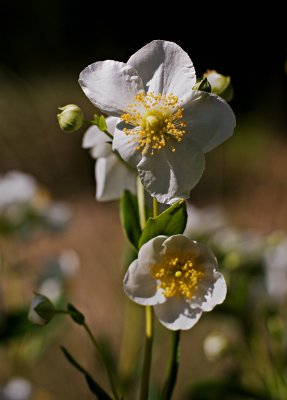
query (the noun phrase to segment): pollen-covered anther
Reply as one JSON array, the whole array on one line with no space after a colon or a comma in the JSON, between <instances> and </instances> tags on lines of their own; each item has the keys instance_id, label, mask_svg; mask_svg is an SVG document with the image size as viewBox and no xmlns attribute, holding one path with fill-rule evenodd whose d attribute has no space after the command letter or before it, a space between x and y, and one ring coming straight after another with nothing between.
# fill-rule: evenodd
<instances>
[{"instance_id":1,"label":"pollen-covered anther","mask_svg":"<svg viewBox=\"0 0 287 400\"><path fill-rule=\"evenodd\" d=\"M131 136L136 143L135 149L141 151L144 155L150 148L151 154L153 154L169 144L172 151L175 151L175 143L181 141L185 133L186 124L183 120L183 113L184 109L179 107L179 102L178 97L172 94L164 95L160 93L156 95L154 92L150 92L145 95L142 91L134 97L135 102L127 106L126 113L121 115L121 119L128 125L134 126L131 128L123 128L124 134Z\"/></svg>"},{"instance_id":2,"label":"pollen-covered anther","mask_svg":"<svg viewBox=\"0 0 287 400\"><path fill-rule=\"evenodd\" d=\"M198 288L198 284L204 275L202 268L196 263L192 256L184 255L180 256L166 256L161 263L155 264L151 267L151 273L153 277L159 281L158 288L163 290L164 296L168 298L182 296L188 299L192 298L194 291Z\"/></svg>"}]
</instances>

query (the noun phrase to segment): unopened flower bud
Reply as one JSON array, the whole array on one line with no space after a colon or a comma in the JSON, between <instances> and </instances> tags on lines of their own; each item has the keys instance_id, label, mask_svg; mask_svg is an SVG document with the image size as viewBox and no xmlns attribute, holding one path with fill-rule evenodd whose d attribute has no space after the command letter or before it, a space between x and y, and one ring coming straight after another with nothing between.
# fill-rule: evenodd
<instances>
[{"instance_id":1,"label":"unopened flower bud","mask_svg":"<svg viewBox=\"0 0 287 400\"><path fill-rule=\"evenodd\" d=\"M50 300L45 296L40 294L36 294L35 298L33 300L29 311L28 318L33 324L43 326L47 324L54 316L55 314L55 310L54 306Z\"/></svg>"},{"instance_id":2,"label":"unopened flower bud","mask_svg":"<svg viewBox=\"0 0 287 400\"><path fill-rule=\"evenodd\" d=\"M193 90L198 90L203 91L209 93L211 92L211 86L207 78L205 76L203 79L199 79L195 85L194 84Z\"/></svg>"},{"instance_id":3,"label":"unopened flower bud","mask_svg":"<svg viewBox=\"0 0 287 400\"><path fill-rule=\"evenodd\" d=\"M233 97L233 89L230 76L225 76L221 74L214 70L207 70L207 71L203 76L208 79L209 82L211 86L211 92L218 95L223 98L227 101L231 101Z\"/></svg>"},{"instance_id":4,"label":"unopened flower bud","mask_svg":"<svg viewBox=\"0 0 287 400\"><path fill-rule=\"evenodd\" d=\"M58 120L60 128L66 132L72 133L73 132L79 129L80 129L83 124L84 118L83 112L79 106L72 104L70 104L59 108L62 112L57 115Z\"/></svg>"}]
</instances>

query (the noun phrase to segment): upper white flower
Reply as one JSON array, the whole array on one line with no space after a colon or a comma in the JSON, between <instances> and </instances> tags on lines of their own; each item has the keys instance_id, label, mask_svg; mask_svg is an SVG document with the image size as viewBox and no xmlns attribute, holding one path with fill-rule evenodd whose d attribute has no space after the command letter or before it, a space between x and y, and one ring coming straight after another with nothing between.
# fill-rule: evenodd
<instances>
[{"instance_id":1,"label":"upper white flower","mask_svg":"<svg viewBox=\"0 0 287 400\"><path fill-rule=\"evenodd\" d=\"M204 170L204 153L210 151L232 135L235 125L235 117L229 105L221 98L215 95L191 90L196 82L195 70L189 56L175 43L159 40L155 40L138 51L125 63L109 60L91 64L81 72L79 82L87 97L101 110L110 115L120 117L122 121L117 124L114 136L113 147L127 162L138 169L141 180L146 190L160 202L171 203L180 198L189 198L191 190L199 180Z\"/></svg>"},{"instance_id":2,"label":"upper white flower","mask_svg":"<svg viewBox=\"0 0 287 400\"><path fill-rule=\"evenodd\" d=\"M172 330L184 330L189 329L195 325L204 311L210 311L217 305L224 301L226 294L226 285L223 275L217 271L217 262L215 257L207 247L188 238L183 235L175 235L170 237L159 236L150 240L141 247L137 258L129 267L124 279L124 291L137 304L154 306L155 313L163 325Z\"/></svg>"},{"instance_id":3,"label":"upper white flower","mask_svg":"<svg viewBox=\"0 0 287 400\"><path fill-rule=\"evenodd\" d=\"M97 160L95 167L96 187L96 198L100 201L107 201L119 199L125 189L135 192L136 188L136 173L130 168L112 151L112 147L106 134L96 126L92 126L86 132L83 139L83 148L91 148L91 156ZM106 121L109 133L114 136L115 127L120 118L108 117Z\"/></svg>"}]
</instances>

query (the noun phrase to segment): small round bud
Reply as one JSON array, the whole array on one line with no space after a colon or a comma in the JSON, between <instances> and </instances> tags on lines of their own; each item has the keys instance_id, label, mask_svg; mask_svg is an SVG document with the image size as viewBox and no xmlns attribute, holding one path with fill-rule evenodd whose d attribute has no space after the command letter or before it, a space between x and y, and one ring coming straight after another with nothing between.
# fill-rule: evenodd
<instances>
[{"instance_id":1,"label":"small round bud","mask_svg":"<svg viewBox=\"0 0 287 400\"><path fill-rule=\"evenodd\" d=\"M209 82L211 86L211 92L218 95L223 98L227 101L231 101L233 97L233 89L230 76L225 76L221 74L214 70L207 70L207 71L203 76L208 79Z\"/></svg>"},{"instance_id":2,"label":"small round bud","mask_svg":"<svg viewBox=\"0 0 287 400\"><path fill-rule=\"evenodd\" d=\"M60 128L66 132L71 133L76 131L81 128L83 124L84 118L83 112L82 112L81 108L76 105L72 104L70 104L59 108L62 112L57 115L58 120Z\"/></svg>"},{"instance_id":3,"label":"small round bud","mask_svg":"<svg viewBox=\"0 0 287 400\"><path fill-rule=\"evenodd\" d=\"M37 293L31 304L28 316L29 321L36 325L43 326L47 324L54 316L55 314L55 310L54 306L50 300L45 296Z\"/></svg>"}]
</instances>

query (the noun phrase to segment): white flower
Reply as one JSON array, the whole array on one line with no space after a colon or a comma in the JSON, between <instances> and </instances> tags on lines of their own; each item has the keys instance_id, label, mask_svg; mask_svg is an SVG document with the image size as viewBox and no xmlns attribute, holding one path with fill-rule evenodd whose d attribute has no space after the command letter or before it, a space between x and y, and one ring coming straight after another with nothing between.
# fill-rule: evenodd
<instances>
[{"instance_id":1,"label":"white flower","mask_svg":"<svg viewBox=\"0 0 287 400\"><path fill-rule=\"evenodd\" d=\"M276 301L281 301L286 300L287 296L287 238L280 243L276 246L269 248L265 251L264 258L264 263L266 274L266 282L267 290L270 296Z\"/></svg>"},{"instance_id":2,"label":"white flower","mask_svg":"<svg viewBox=\"0 0 287 400\"><path fill-rule=\"evenodd\" d=\"M196 238L203 236L208 236L222 228L227 225L227 219L222 209L215 206L211 206L200 209L191 205L189 201L187 201L187 209L188 217L186 227L184 232L184 236Z\"/></svg>"},{"instance_id":3,"label":"white flower","mask_svg":"<svg viewBox=\"0 0 287 400\"><path fill-rule=\"evenodd\" d=\"M83 148L91 148L91 154L93 158L97 159L95 167L96 187L96 200L105 201L115 200L121 197L122 193L126 189L134 193L136 189L136 176L135 171L128 167L123 160L121 161L119 157L112 151L112 147L106 134L100 130L97 126L92 126L87 131L83 139ZM109 133L113 136L115 129L115 127L119 119L114 117L107 117L106 121Z\"/></svg>"},{"instance_id":4,"label":"white flower","mask_svg":"<svg viewBox=\"0 0 287 400\"><path fill-rule=\"evenodd\" d=\"M3 394L3 400L27 400L31 399L32 393L32 386L30 382L23 378L19 377L14 377L4 386L3 390L0 394L0 399L2 399L2 395L1 394Z\"/></svg>"},{"instance_id":5,"label":"white flower","mask_svg":"<svg viewBox=\"0 0 287 400\"><path fill-rule=\"evenodd\" d=\"M210 311L217 305L224 301L226 294L226 285L223 275L217 271L217 262L215 257L207 247L189 239L183 235L175 235L170 237L159 236L150 240L141 247L137 258L129 267L124 279L124 289L126 294L135 302L142 305L149 305L154 306L155 313L162 324L170 330L184 330L189 329L195 325L204 311Z\"/></svg>"},{"instance_id":6,"label":"white flower","mask_svg":"<svg viewBox=\"0 0 287 400\"><path fill-rule=\"evenodd\" d=\"M125 63L108 60L91 64L81 72L79 82L84 92L94 105L107 114L119 117L123 120L118 123L114 134L113 147L130 165L137 168L142 182L146 190L160 202L171 203L180 198L189 198L191 189L197 184L204 170L204 154L220 144L233 134L236 119L229 105L221 98L216 95L192 90L196 82L195 70L189 56L175 43L159 40L155 40L138 51Z\"/></svg>"},{"instance_id":7,"label":"white flower","mask_svg":"<svg viewBox=\"0 0 287 400\"><path fill-rule=\"evenodd\" d=\"M205 338L203 345L204 352L208 360L213 361L218 360L228 348L228 341L226 337L222 334L220 333L214 332L210 334Z\"/></svg>"},{"instance_id":8,"label":"white flower","mask_svg":"<svg viewBox=\"0 0 287 400\"><path fill-rule=\"evenodd\" d=\"M43 211L43 215L47 221L49 225L55 228L60 228L66 225L71 221L72 215L71 211L67 205L63 202L56 202L51 204Z\"/></svg>"},{"instance_id":9,"label":"white flower","mask_svg":"<svg viewBox=\"0 0 287 400\"><path fill-rule=\"evenodd\" d=\"M259 262L262 258L262 251L264 247L264 242L263 237L255 232L247 230L248 231L239 231L238 229L231 227L224 227L214 233L210 240L209 244L218 251L228 256L231 255L232 258L237 259L238 265L243 262L245 263L252 262Z\"/></svg>"},{"instance_id":10,"label":"white flower","mask_svg":"<svg viewBox=\"0 0 287 400\"><path fill-rule=\"evenodd\" d=\"M29 202L33 197L36 193L37 189L37 184L35 180L32 176L26 174L18 171L10 171L5 175L0 177L0 209L15 204L20 204Z\"/></svg>"},{"instance_id":11,"label":"white flower","mask_svg":"<svg viewBox=\"0 0 287 400\"><path fill-rule=\"evenodd\" d=\"M59 265L60 271L64 277L68 278L74 276L78 271L80 267L80 259L78 254L75 250L71 249L67 249L62 251L59 257Z\"/></svg>"}]
</instances>

